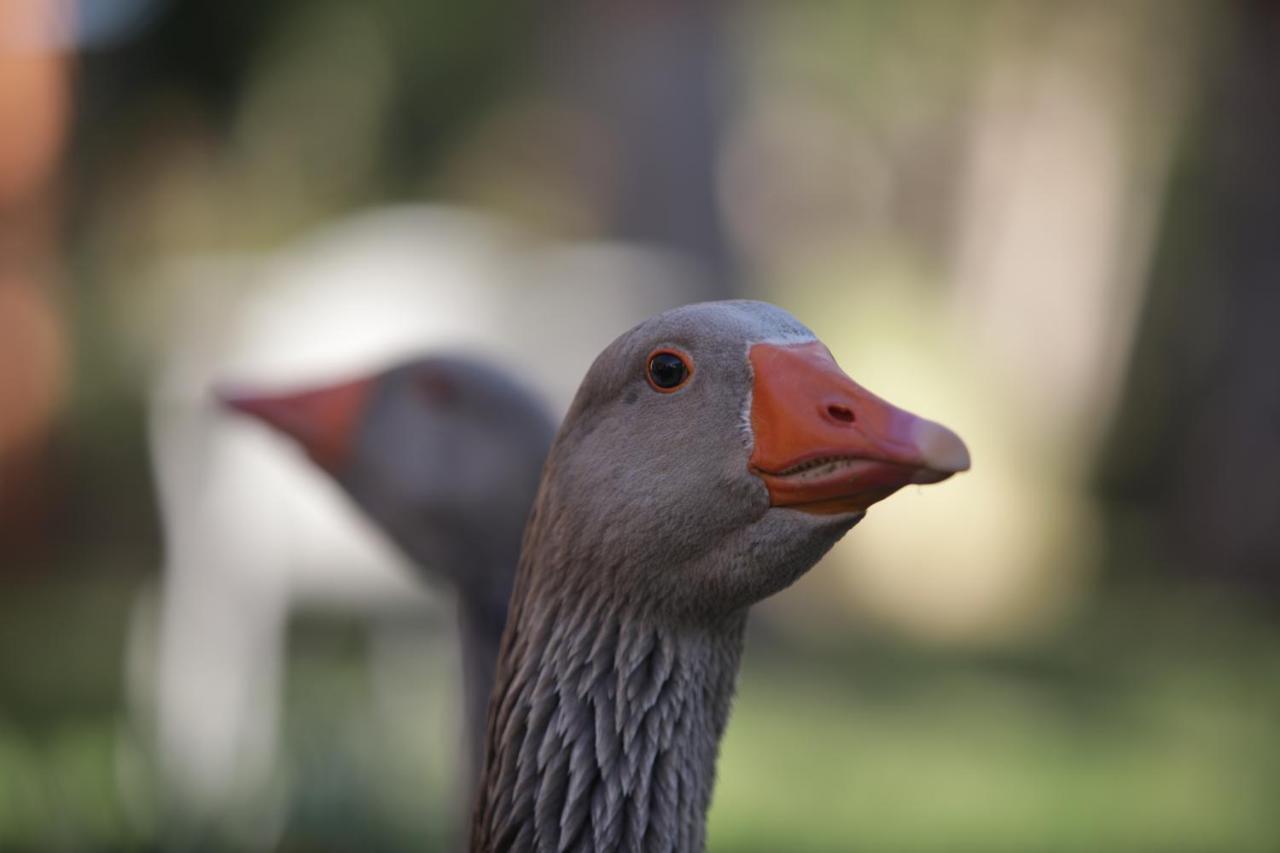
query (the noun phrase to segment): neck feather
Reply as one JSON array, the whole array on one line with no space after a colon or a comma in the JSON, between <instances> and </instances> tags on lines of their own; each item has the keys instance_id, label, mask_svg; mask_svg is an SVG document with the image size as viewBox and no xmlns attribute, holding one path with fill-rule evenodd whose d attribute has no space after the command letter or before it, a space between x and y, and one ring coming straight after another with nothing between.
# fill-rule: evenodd
<instances>
[{"instance_id":1,"label":"neck feather","mask_svg":"<svg viewBox=\"0 0 1280 853\"><path fill-rule=\"evenodd\" d=\"M473 850L702 850L718 745L726 723L741 650L745 611L711 624L674 624L585 593L575 601L532 598L518 583L489 714L486 762L475 815Z\"/></svg>"}]
</instances>

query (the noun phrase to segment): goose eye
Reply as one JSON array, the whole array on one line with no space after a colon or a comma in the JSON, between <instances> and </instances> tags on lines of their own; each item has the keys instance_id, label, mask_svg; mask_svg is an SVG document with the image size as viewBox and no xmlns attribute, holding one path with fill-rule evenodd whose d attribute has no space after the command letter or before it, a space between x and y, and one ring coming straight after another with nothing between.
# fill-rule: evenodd
<instances>
[{"instance_id":1,"label":"goose eye","mask_svg":"<svg viewBox=\"0 0 1280 853\"><path fill-rule=\"evenodd\" d=\"M667 351L659 351L651 356L648 365L648 380L655 389L662 392L674 391L686 382L690 374L690 370L684 359L680 355Z\"/></svg>"}]
</instances>

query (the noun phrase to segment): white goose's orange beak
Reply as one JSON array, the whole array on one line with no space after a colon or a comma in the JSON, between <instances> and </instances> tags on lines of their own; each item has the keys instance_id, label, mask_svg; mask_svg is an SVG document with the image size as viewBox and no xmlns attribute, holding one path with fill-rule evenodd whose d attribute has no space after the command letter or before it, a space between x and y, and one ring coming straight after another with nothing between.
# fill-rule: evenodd
<instances>
[{"instance_id":1,"label":"white goose's orange beak","mask_svg":"<svg viewBox=\"0 0 1280 853\"><path fill-rule=\"evenodd\" d=\"M841 370L825 345L815 342L796 345L755 344L748 355L754 371L751 419L754 432L754 447L749 467L768 487L772 505L823 514L861 511L906 485L939 482L970 467L969 453L963 441L950 429L893 406L858 385Z\"/></svg>"},{"instance_id":2,"label":"white goose's orange beak","mask_svg":"<svg viewBox=\"0 0 1280 853\"><path fill-rule=\"evenodd\" d=\"M317 465L333 476L341 475L354 450L357 429L365 406L375 383L373 379L356 379L325 387L289 393L269 395L220 392L218 396L223 405L256 417L297 441Z\"/></svg>"}]
</instances>

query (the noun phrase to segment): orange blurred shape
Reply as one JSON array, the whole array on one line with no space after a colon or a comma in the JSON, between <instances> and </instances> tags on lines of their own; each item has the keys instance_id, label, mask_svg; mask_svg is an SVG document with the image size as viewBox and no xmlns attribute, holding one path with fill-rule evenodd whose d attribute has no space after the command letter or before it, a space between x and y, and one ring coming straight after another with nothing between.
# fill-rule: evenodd
<instances>
[{"instance_id":1,"label":"orange blurred shape","mask_svg":"<svg viewBox=\"0 0 1280 853\"><path fill-rule=\"evenodd\" d=\"M65 390L68 345L62 320L44 287L11 274L0 276L0 555L0 576L23 572L39 562L35 556L51 544L48 528L55 486L50 476L49 429Z\"/></svg>"},{"instance_id":2,"label":"orange blurred shape","mask_svg":"<svg viewBox=\"0 0 1280 853\"><path fill-rule=\"evenodd\" d=\"M67 343L61 318L42 287L16 276L0 274L0 461L19 448L27 446L45 432L62 398L66 383Z\"/></svg>"},{"instance_id":3,"label":"orange blurred shape","mask_svg":"<svg viewBox=\"0 0 1280 853\"><path fill-rule=\"evenodd\" d=\"M0 209L12 202L27 198L44 186L53 172L65 130L68 107L66 54L58 47L59 14L67 4L37 0L0 0Z\"/></svg>"}]
</instances>

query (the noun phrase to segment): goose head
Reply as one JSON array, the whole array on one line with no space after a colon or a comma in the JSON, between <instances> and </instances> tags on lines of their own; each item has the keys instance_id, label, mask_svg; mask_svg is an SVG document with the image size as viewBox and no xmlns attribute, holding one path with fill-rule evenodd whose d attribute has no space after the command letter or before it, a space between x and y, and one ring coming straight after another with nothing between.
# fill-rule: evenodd
<instances>
[{"instance_id":1,"label":"goose head","mask_svg":"<svg viewBox=\"0 0 1280 853\"><path fill-rule=\"evenodd\" d=\"M620 337L601 354L587 374L550 456L541 505L559 517L553 529L598 557L588 561L620 598L677 613L717 613L744 607L790 585L876 504L906 485L938 483L969 467L969 452L954 431L889 404L848 377L817 337L784 310L762 302L732 301L687 306L660 314ZM579 578L580 583L595 585L601 579Z\"/></svg>"},{"instance_id":2,"label":"goose head","mask_svg":"<svg viewBox=\"0 0 1280 853\"><path fill-rule=\"evenodd\" d=\"M399 364L370 376L282 393L222 393L224 404L255 417L289 437L392 537L415 563L503 613L518 556L520 536L552 436L553 424L538 399L501 371L468 358L434 355Z\"/></svg>"}]
</instances>

